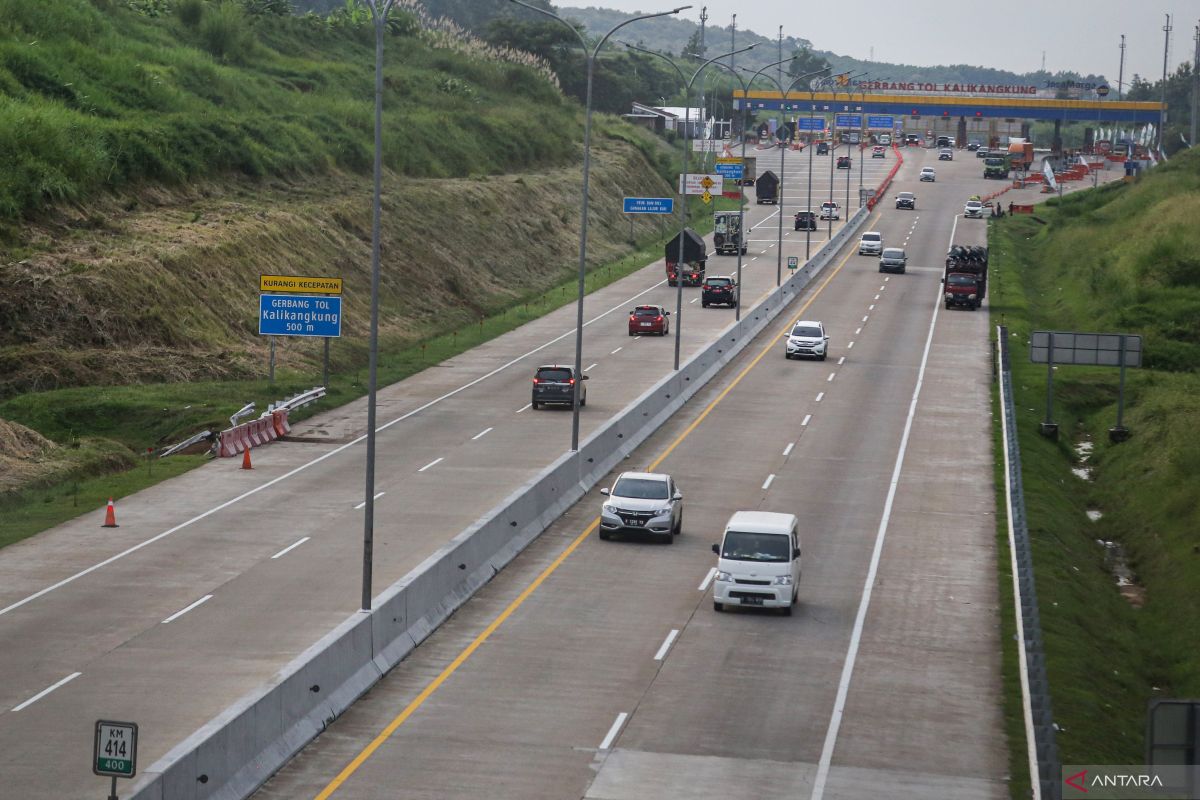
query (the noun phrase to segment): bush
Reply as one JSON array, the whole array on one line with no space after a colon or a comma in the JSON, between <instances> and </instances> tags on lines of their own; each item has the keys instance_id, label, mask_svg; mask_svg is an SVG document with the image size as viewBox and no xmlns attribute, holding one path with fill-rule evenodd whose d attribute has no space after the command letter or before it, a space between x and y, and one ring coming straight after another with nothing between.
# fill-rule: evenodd
<instances>
[{"instance_id":1,"label":"bush","mask_svg":"<svg viewBox=\"0 0 1200 800\"><path fill-rule=\"evenodd\" d=\"M205 49L217 58L238 61L242 61L253 45L253 38L248 28L248 20L241 6L231 0L225 0L204 16L200 28L200 33Z\"/></svg>"},{"instance_id":2,"label":"bush","mask_svg":"<svg viewBox=\"0 0 1200 800\"><path fill-rule=\"evenodd\" d=\"M176 12L182 24L186 27L193 29L197 28L201 22L204 15L204 0L181 0L176 8Z\"/></svg>"}]
</instances>

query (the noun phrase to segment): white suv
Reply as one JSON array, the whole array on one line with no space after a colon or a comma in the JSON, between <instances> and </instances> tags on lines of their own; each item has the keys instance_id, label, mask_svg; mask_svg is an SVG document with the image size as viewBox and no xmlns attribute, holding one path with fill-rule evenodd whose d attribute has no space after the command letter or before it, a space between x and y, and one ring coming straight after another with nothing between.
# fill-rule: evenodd
<instances>
[{"instance_id":1,"label":"white suv","mask_svg":"<svg viewBox=\"0 0 1200 800\"><path fill-rule=\"evenodd\" d=\"M970 200L965 204L964 211L964 217L971 218L983 218L983 205L981 201L977 200Z\"/></svg>"},{"instance_id":2,"label":"white suv","mask_svg":"<svg viewBox=\"0 0 1200 800\"><path fill-rule=\"evenodd\" d=\"M614 533L648 533L664 537L669 545L681 530L683 514L683 497L670 475L657 473L626 472L619 475L611 489L601 488L601 494L607 496L601 511L599 538L607 540Z\"/></svg>"},{"instance_id":3,"label":"white suv","mask_svg":"<svg viewBox=\"0 0 1200 800\"><path fill-rule=\"evenodd\" d=\"M881 255L883 247L883 238L880 232L869 231L862 234L858 248L859 255Z\"/></svg>"},{"instance_id":4,"label":"white suv","mask_svg":"<svg viewBox=\"0 0 1200 800\"><path fill-rule=\"evenodd\" d=\"M795 323L785 343L785 358L789 359L805 357L810 357L824 361L827 356L829 337L821 321L812 321L800 320Z\"/></svg>"}]
</instances>

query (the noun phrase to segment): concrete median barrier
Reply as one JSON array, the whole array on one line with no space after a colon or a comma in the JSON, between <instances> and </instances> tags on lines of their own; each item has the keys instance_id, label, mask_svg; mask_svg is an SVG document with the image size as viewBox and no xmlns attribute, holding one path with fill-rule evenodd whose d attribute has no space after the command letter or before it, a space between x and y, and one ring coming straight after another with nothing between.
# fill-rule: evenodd
<instances>
[{"instance_id":1,"label":"concrete median barrier","mask_svg":"<svg viewBox=\"0 0 1200 800\"><path fill-rule=\"evenodd\" d=\"M856 233L871 212L864 206L806 263L741 319L724 330L716 340L642 394L582 442L579 452L564 454L375 598L371 613L356 613L287 665L267 684L239 700L145 770L132 786L133 800L231 800L246 797L436 629L440 624L659 427L767 327L830 262L842 245ZM221 433L223 453L226 435L250 424Z\"/></svg>"}]
</instances>

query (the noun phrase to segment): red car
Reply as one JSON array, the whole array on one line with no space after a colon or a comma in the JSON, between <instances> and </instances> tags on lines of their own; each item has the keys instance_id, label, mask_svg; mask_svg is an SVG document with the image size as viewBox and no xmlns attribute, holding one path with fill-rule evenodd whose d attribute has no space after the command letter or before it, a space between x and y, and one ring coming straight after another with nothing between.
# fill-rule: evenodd
<instances>
[{"instance_id":1,"label":"red car","mask_svg":"<svg viewBox=\"0 0 1200 800\"><path fill-rule=\"evenodd\" d=\"M664 336L668 334L670 328L668 318L671 313L661 306L653 305L644 305L637 307L631 311L629 316L628 331L630 336L653 333Z\"/></svg>"}]
</instances>

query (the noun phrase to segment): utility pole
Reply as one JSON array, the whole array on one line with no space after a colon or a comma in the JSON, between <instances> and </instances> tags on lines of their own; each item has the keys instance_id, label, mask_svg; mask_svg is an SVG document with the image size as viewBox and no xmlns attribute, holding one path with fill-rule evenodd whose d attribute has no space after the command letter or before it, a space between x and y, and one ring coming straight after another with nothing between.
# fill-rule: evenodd
<instances>
[{"instance_id":1,"label":"utility pole","mask_svg":"<svg viewBox=\"0 0 1200 800\"><path fill-rule=\"evenodd\" d=\"M708 120L714 117L709 111L706 102L706 86L707 74L704 74L701 79L700 100L700 109L706 118L702 123L702 131L706 128ZM706 22L708 18L706 6L702 6L700 17L700 56L704 57L706 52L705 39ZM702 164L706 173L708 159L707 144L701 155ZM715 139L715 132L710 129L706 137Z\"/></svg>"},{"instance_id":2,"label":"utility pole","mask_svg":"<svg viewBox=\"0 0 1200 800\"><path fill-rule=\"evenodd\" d=\"M731 31L731 51L736 51L736 21L737 13L732 14ZM735 56L731 54L730 59L730 64L731 68L736 69Z\"/></svg>"},{"instance_id":3,"label":"utility pole","mask_svg":"<svg viewBox=\"0 0 1200 800\"><path fill-rule=\"evenodd\" d=\"M1042 50L1041 73L1045 73L1046 67L1045 68L1046 51Z\"/></svg>"},{"instance_id":4,"label":"utility pole","mask_svg":"<svg viewBox=\"0 0 1200 800\"><path fill-rule=\"evenodd\" d=\"M1190 136L1189 145L1194 148L1197 143L1198 119L1200 115L1200 25L1197 25L1194 30L1195 47L1192 74L1192 101L1190 127Z\"/></svg>"},{"instance_id":5,"label":"utility pole","mask_svg":"<svg viewBox=\"0 0 1200 800\"><path fill-rule=\"evenodd\" d=\"M1166 93L1169 55L1170 35L1172 29L1170 14L1165 14L1166 21L1164 27L1164 52L1163 69L1160 98L1161 105L1160 110L1160 119L1157 142L1157 147L1161 158L1164 139L1164 129L1166 121Z\"/></svg>"},{"instance_id":6,"label":"utility pole","mask_svg":"<svg viewBox=\"0 0 1200 800\"><path fill-rule=\"evenodd\" d=\"M1120 51L1120 61L1118 83L1118 100L1121 100L1123 96L1123 69L1124 65L1126 44L1125 41L1126 36L1122 33L1119 47Z\"/></svg>"}]
</instances>

